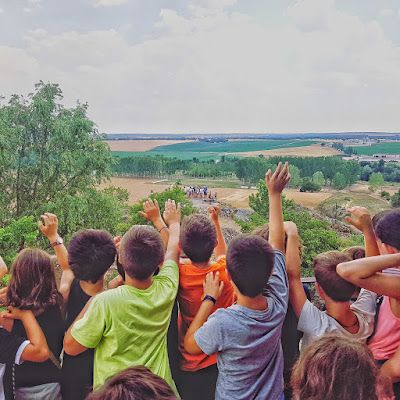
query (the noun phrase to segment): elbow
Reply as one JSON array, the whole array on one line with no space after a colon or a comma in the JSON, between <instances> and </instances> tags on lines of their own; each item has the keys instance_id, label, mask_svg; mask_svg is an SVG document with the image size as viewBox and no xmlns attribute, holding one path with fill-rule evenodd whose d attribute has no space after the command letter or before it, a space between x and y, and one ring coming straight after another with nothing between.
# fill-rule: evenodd
<instances>
[{"instance_id":1,"label":"elbow","mask_svg":"<svg viewBox=\"0 0 400 400\"><path fill-rule=\"evenodd\" d=\"M67 354L71 356L74 356L80 354L80 352L78 348L78 346L76 346L77 342L76 341L68 331L66 335L65 334L64 345L64 349Z\"/></svg>"},{"instance_id":2,"label":"elbow","mask_svg":"<svg viewBox=\"0 0 400 400\"><path fill-rule=\"evenodd\" d=\"M50 352L47 346L45 348L41 348L38 352L36 358L37 362L44 362L49 359L50 355Z\"/></svg>"},{"instance_id":3,"label":"elbow","mask_svg":"<svg viewBox=\"0 0 400 400\"><path fill-rule=\"evenodd\" d=\"M336 268L336 270L339 276L340 276L344 279L349 280L350 278L350 274L348 269L346 266L347 263L339 263Z\"/></svg>"},{"instance_id":4,"label":"elbow","mask_svg":"<svg viewBox=\"0 0 400 400\"><path fill-rule=\"evenodd\" d=\"M203 353L195 341L194 336L189 337L187 336L186 335L184 342L184 347L186 351L190 354L194 355Z\"/></svg>"}]
</instances>

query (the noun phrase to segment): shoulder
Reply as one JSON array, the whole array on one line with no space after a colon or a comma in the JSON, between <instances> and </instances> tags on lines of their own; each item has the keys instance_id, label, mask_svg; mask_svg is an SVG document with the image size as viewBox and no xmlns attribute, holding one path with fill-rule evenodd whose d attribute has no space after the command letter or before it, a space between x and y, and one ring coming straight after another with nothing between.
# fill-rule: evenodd
<instances>
[{"instance_id":1,"label":"shoulder","mask_svg":"<svg viewBox=\"0 0 400 400\"><path fill-rule=\"evenodd\" d=\"M275 267L278 263L278 265L285 267L285 256L282 251L278 250L279 249L274 249L275 257Z\"/></svg>"}]
</instances>

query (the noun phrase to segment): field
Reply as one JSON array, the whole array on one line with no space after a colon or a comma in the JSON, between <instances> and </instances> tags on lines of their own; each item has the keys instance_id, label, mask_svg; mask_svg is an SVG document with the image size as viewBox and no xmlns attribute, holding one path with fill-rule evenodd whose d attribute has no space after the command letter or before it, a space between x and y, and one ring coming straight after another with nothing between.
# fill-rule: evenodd
<instances>
[{"instance_id":1,"label":"field","mask_svg":"<svg viewBox=\"0 0 400 400\"><path fill-rule=\"evenodd\" d=\"M189 141L175 140L112 140L110 141L106 141L112 151L125 152L145 152L151 150L156 147L161 146L175 144Z\"/></svg>"},{"instance_id":2,"label":"field","mask_svg":"<svg viewBox=\"0 0 400 400\"><path fill-rule=\"evenodd\" d=\"M400 141L395 141L397 142L386 142L382 143L374 144L370 146L353 147L353 148L357 153L357 155L366 155L371 156L375 154L400 154Z\"/></svg>"},{"instance_id":3,"label":"field","mask_svg":"<svg viewBox=\"0 0 400 400\"><path fill-rule=\"evenodd\" d=\"M180 152L158 151L144 152L122 151L112 151L112 155L120 158L127 157L138 157L148 155L154 156L155 155L160 155L165 157L176 158L184 160L193 160L191 159L196 158L201 161L216 160L216 159L221 160L221 153L195 152ZM236 157L233 154L232 157Z\"/></svg>"}]
</instances>

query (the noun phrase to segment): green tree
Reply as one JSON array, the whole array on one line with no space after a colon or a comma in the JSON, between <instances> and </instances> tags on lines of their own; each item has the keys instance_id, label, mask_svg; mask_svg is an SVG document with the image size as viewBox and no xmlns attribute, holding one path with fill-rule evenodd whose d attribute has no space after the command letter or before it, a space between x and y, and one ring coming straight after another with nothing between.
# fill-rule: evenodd
<instances>
[{"instance_id":1,"label":"green tree","mask_svg":"<svg viewBox=\"0 0 400 400\"><path fill-rule=\"evenodd\" d=\"M334 175L333 179L332 184L333 182L333 187L340 190L346 188L348 185L345 177L342 173L338 172Z\"/></svg>"},{"instance_id":2,"label":"green tree","mask_svg":"<svg viewBox=\"0 0 400 400\"><path fill-rule=\"evenodd\" d=\"M318 171L314 173L312 177L312 181L316 184L320 186L323 186L325 183L325 179L323 173L320 171Z\"/></svg>"},{"instance_id":3,"label":"green tree","mask_svg":"<svg viewBox=\"0 0 400 400\"><path fill-rule=\"evenodd\" d=\"M400 207L400 188L399 191L392 196L391 199L391 203L392 207L396 207L394 208Z\"/></svg>"},{"instance_id":4,"label":"green tree","mask_svg":"<svg viewBox=\"0 0 400 400\"><path fill-rule=\"evenodd\" d=\"M300 189L300 192L317 192L321 190L321 186L319 185L309 178L304 178L303 181L302 185Z\"/></svg>"},{"instance_id":5,"label":"green tree","mask_svg":"<svg viewBox=\"0 0 400 400\"><path fill-rule=\"evenodd\" d=\"M18 95L12 95L8 103L0 108L0 129L2 133L0 141L0 184L2 188L1 205L12 215L17 216L33 214L44 204L62 198L82 193L100 183L104 177L109 177L112 160L110 150L98 132L93 121L87 118L88 105L78 103L75 108L67 109L60 103L63 97L61 90L57 84L46 84L41 81L35 85L35 91L26 98Z\"/></svg>"},{"instance_id":6,"label":"green tree","mask_svg":"<svg viewBox=\"0 0 400 400\"><path fill-rule=\"evenodd\" d=\"M369 181L369 190L373 192L377 190L377 189L385 184L385 182L383 176L380 172L376 173L372 173L370 176Z\"/></svg>"},{"instance_id":7,"label":"green tree","mask_svg":"<svg viewBox=\"0 0 400 400\"><path fill-rule=\"evenodd\" d=\"M296 187L296 188L302 185L302 180L300 176L300 169L297 167L293 165L290 165L289 168L290 176L289 187Z\"/></svg>"}]
</instances>

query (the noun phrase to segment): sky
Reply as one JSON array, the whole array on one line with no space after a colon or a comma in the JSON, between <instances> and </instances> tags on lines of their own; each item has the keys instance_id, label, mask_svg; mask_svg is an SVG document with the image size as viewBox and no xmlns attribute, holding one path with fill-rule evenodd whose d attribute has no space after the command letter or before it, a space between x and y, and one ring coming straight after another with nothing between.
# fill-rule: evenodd
<instances>
[{"instance_id":1,"label":"sky","mask_svg":"<svg viewBox=\"0 0 400 400\"><path fill-rule=\"evenodd\" d=\"M27 95L38 81L58 83L63 92L65 107L73 107L77 100L89 103L88 116L96 123L100 132L111 133L284 133L373 131L400 132L400 2L396 0L73 0L0 0L0 95L5 97L0 104L5 104L12 93Z\"/></svg>"}]
</instances>

